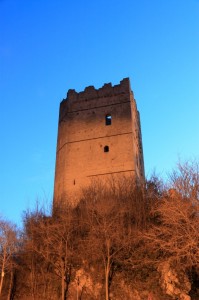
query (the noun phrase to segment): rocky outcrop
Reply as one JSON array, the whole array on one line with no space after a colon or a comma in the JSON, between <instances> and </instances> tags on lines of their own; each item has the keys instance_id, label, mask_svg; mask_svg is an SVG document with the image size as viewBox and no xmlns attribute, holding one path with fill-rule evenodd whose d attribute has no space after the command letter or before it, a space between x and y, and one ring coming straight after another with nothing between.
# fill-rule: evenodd
<instances>
[{"instance_id":1,"label":"rocky outcrop","mask_svg":"<svg viewBox=\"0 0 199 300\"><path fill-rule=\"evenodd\" d=\"M158 270L160 274L160 284L164 292L175 300L177 296L178 298L176 299L185 300L191 300L190 296L187 294L189 293L191 289L191 285L186 274L181 271L177 271L171 268L169 262L165 262L161 264L160 264L158 268Z\"/></svg>"}]
</instances>

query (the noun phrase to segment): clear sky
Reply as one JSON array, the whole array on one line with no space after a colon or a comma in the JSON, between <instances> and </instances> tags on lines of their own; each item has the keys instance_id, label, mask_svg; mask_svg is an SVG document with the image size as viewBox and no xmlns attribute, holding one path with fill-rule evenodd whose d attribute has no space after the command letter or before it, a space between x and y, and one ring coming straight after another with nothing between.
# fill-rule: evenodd
<instances>
[{"instance_id":1,"label":"clear sky","mask_svg":"<svg viewBox=\"0 0 199 300\"><path fill-rule=\"evenodd\" d=\"M59 104L66 95L68 89L73 88L80 91L90 84L98 88L105 83L117 84L125 77L130 77L132 87L141 116L142 132L146 175L150 174L154 169L163 176L174 167L178 159L199 158L199 0L55 0L0 0L0 142L0 214L20 225L22 212L33 205L37 199L52 202Z\"/></svg>"}]
</instances>

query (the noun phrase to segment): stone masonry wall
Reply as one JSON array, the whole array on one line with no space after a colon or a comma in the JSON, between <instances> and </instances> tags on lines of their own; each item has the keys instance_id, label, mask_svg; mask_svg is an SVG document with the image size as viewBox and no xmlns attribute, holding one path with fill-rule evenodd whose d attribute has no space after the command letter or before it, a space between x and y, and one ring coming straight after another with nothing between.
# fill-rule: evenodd
<instances>
[{"instance_id":1,"label":"stone masonry wall","mask_svg":"<svg viewBox=\"0 0 199 300\"><path fill-rule=\"evenodd\" d=\"M54 202L61 201L70 201L75 202L75 198L77 198L81 189L89 184L92 178L106 178L106 176L119 175L128 175L142 179L144 175L142 149L140 150L141 136L138 113L133 95L131 91L129 79L127 78L121 81L119 85L106 84L98 90L91 86L86 88L83 92L78 93L74 90L69 90L67 94L67 98L62 101L60 105L60 110L58 134L56 165L54 195ZM106 115L111 116L111 125L106 125ZM109 151L105 152L107 145Z\"/></svg>"}]
</instances>

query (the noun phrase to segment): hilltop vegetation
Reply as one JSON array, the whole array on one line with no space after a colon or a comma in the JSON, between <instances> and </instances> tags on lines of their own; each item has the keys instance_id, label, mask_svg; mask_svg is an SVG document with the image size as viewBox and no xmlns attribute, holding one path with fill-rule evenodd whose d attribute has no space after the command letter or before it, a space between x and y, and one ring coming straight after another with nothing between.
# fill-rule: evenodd
<instances>
[{"instance_id":1,"label":"hilltop vegetation","mask_svg":"<svg viewBox=\"0 0 199 300\"><path fill-rule=\"evenodd\" d=\"M0 265L1 269L0 286L0 299L13 299L28 300L51 299L112 300L126 299L145 300L150 294L153 300L180 299L186 300L199 298L199 235L199 165L195 162L180 164L171 175L168 183L164 183L154 175L146 183L146 187L137 187L129 179L124 178L117 183L114 179L105 185L100 182L96 182L87 189L83 191L83 195L76 207L71 207L65 203L53 209L52 216L48 216L45 209L37 207L32 211L27 211L23 218L24 228L22 232L18 232L15 226L4 220L0 219Z\"/></svg>"}]
</instances>

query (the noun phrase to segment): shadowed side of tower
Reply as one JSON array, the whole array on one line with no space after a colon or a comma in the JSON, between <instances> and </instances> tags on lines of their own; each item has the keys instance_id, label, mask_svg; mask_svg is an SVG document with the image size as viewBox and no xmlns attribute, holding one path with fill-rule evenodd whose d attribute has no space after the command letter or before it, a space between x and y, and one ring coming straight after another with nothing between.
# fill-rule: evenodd
<instances>
[{"instance_id":1,"label":"shadowed side of tower","mask_svg":"<svg viewBox=\"0 0 199 300\"><path fill-rule=\"evenodd\" d=\"M71 204L76 202L81 193L81 189L89 185L93 179L107 180L108 177L130 176L138 182L142 183L144 180L144 164L139 113L137 109L129 79L126 78L121 81L119 85L112 86L111 83L105 84L102 88L96 89L92 86L86 87L84 91L78 93L74 90L69 90L67 94L67 98L62 101L60 107L57 146L54 191L54 204L69 201Z\"/></svg>"}]
</instances>

